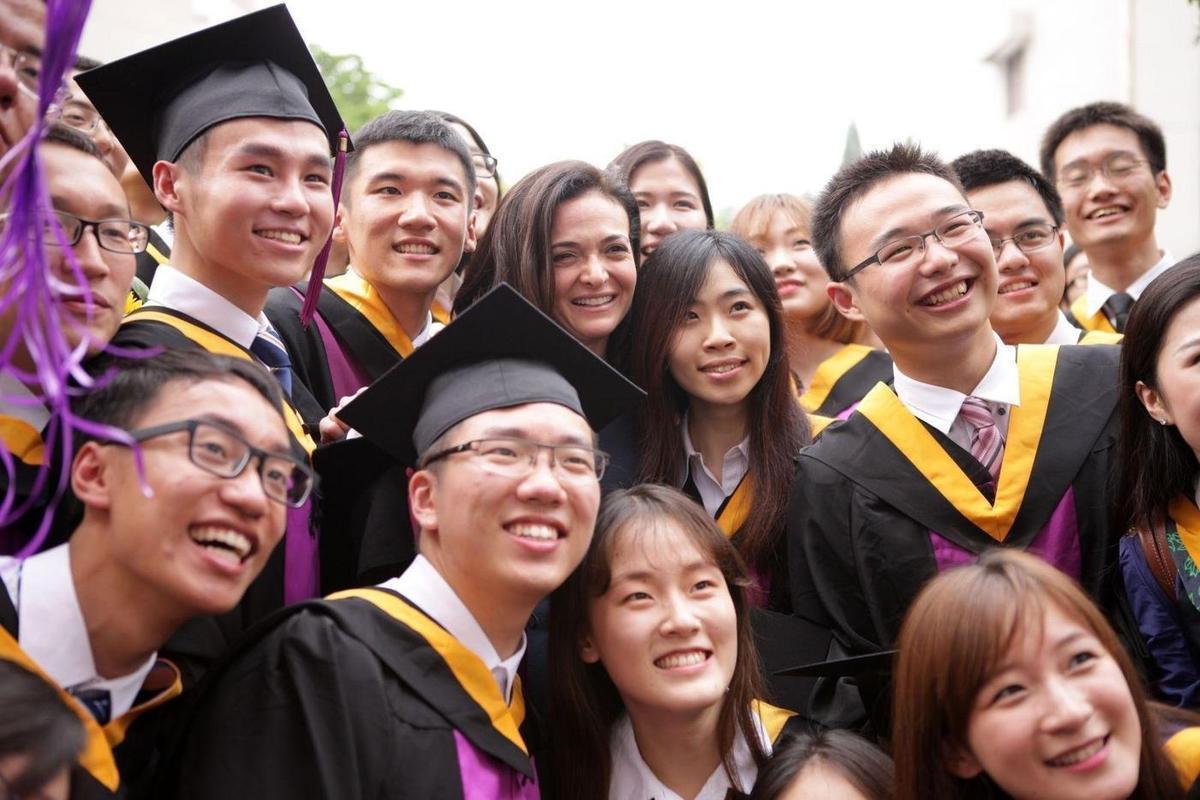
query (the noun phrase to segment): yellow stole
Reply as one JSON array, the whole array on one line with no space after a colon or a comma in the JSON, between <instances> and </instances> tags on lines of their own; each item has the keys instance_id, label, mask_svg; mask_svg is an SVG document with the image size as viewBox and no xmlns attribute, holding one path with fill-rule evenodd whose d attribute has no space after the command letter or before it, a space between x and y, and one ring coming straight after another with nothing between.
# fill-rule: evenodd
<instances>
[{"instance_id":1,"label":"yellow stole","mask_svg":"<svg viewBox=\"0 0 1200 800\"><path fill-rule=\"evenodd\" d=\"M160 322L174 328L203 349L211 353L239 358L250 361L255 360L249 352L238 345L222 336L172 314L156 310L152 307L143 307L125 317L122 324L131 324L140 321ZM285 398L282 409L287 427L293 436L310 455L317 445L304 429L302 420L289 402Z\"/></svg>"},{"instance_id":2,"label":"yellow stole","mask_svg":"<svg viewBox=\"0 0 1200 800\"><path fill-rule=\"evenodd\" d=\"M1086 317L1086 294L1078 297L1070 306L1071 314L1085 331L1101 331L1111 333L1117 333L1104 314L1102 309L1090 317Z\"/></svg>"},{"instance_id":3,"label":"yellow stole","mask_svg":"<svg viewBox=\"0 0 1200 800\"><path fill-rule=\"evenodd\" d=\"M1184 497L1177 497L1169 505L1168 512L1174 524L1178 535L1193 562L1200 565L1200 510L1188 499Z\"/></svg>"},{"instance_id":4,"label":"yellow stole","mask_svg":"<svg viewBox=\"0 0 1200 800\"><path fill-rule=\"evenodd\" d=\"M164 664L171 672L170 683L150 699L132 708L119 718L101 726L87 709L43 671L23 650L7 630L0 628L0 658L14 663L32 673L57 690L61 700L78 716L85 730L85 746L78 759L78 764L106 788L115 793L119 787L120 779L113 751L124 739L128 728L137 717L179 695L183 691L179 672L171 663L161 659L155 670Z\"/></svg>"},{"instance_id":5,"label":"yellow stole","mask_svg":"<svg viewBox=\"0 0 1200 800\"><path fill-rule=\"evenodd\" d=\"M851 343L845 345L836 353L821 363L814 374L810 386L799 397L800 404L807 412L815 412L824 402L839 380L851 369L873 352L873 348L860 344Z\"/></svg>"},{"instance_id":6,"label":"yellow stole","mask_svg":"<svg viewBox=\"0 0 1200 800\"><path fill-rule=\"evenodd\" d=\"M1119 345L1123 340L1123 334L1120 334L1097 329L1086 331L1080 339L1078 344L1083 345Z\"/></svg>"},{"instance_id":7,"label":"yellow stole","mask_svg":"<svg viewBox=\"0 0 1200 800\"><path fill-rule=\"evenodd\" d=\"M753 496L751 476L748 472L739 483L732 494L725 503L716 520L718 525L729 539L741 528L748 516L753 503Z\"/></svg>"},{"instance_id":8,"label":"yellow stole","mask_svg":"<svg viewBox=\"0 0 1200 800\"><path fill-rule=\"evenodd\" d=\"M30 466L42 466L45 462L45 446L40 432L24 420L14 417L0 415L0 441L13 456L22 462Z\"/></svg>"},{"instance_id":9,"label":"yellow stole","mask_svg":"<svg viewBox=\"0 0 1200 800\"><path fill-rule=\"evenodd\" d=\"M324 286L333 291L367 319L376 330L380 332L393 348L405 358L412 354L414 348L410 339L400 326L374 287L358 275L349 272L326 280Z\"/></svg>"},{"instance_id":10,"label":"yellow stole","mask_svg":"<svg viewBox=\"0 0 1200 800\"><path fill-rule=\"evenodd\" d=\"M769 742L776 742L781 734L785 725L790 718L797 716L794 712L774 706L760 700L752 701L752 710L762 723Z\"/></svg>"},{"instance_id":11,"label":"yellow stole","mask_svg":"<svg viewBox=\"0 0 1200 800\"><path fill-rule=\"evenodd\" d=\"M431 313L434 320L444 325L448 324L451 320L451 311L443 306L441 303L435 300L431 308Z\"/></svg>"},{"instance_id":12,"label":"yellow stole","mask_svg":"<svg viewBox=\"0 0 1200 800\"><path fill-rule=\"evenodd\" d=\"M807 416L811 431L814 439L827 427L834 422L839 421L834 418L808 412Z\"/></svg>"},{"instance_id":13,"label":"yellow stole","mask_svg":"<svg viewBox=\"0 0 1200 800\"><path fill-rule=\"evenodd\" d=\"M328 600L355 598L369 602L419 635L442 657L457 681L474 701L487 713L494 728L527 755L529 751L519 729L525 718L525 708L519 675L513 688L511 704L505 702L494 677L480 658L432 620L400 598L388 592L367 588L349 590L329 595Z\"/></svg>"},{"instance_id":14,"label":"yellow stole","mask_svg":"<svg viewBox=\"0 0 1200 800\"><path fill-rule=\"evenodd\" d=\"M879 384L870 392L857 409L898 449L933 487L966 518L997 541L1004 541L1022 505L1045 424L1059 347L1050 345L1021 345L1017 351L1021 404L1013 407L994 505L990 503L933 436L885 385Z\"/></svg>"},{"instance_id":15,"label":"yellow stole","mask_svg":"<svg viewBox=\"0 0 1200 800\"><path fill-rule=\"evenodd\" d=\"M1177 772L1184 787L1190 787L1200 776L1200 727L1188 727L1179 731L1169 738L1164 745L1164 749Z\"/></svg>"}]
</instances>

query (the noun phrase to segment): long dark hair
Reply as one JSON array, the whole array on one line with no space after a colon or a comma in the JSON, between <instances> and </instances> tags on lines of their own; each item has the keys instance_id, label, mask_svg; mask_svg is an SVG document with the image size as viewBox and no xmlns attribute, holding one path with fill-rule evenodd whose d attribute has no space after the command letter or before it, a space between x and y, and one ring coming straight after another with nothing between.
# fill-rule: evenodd
<instances>
[{"instance_id":1,"label":"long dark hair","mask_svg":"<svg viewBox=\"0 0 1200 800\"><path fill-rule=\"evenodd\" d=\"M85 745L84 723L60 697L56 689L15 663L0 660L0 759L23 754L28 760L19 775L9 781L7 787L18 796L35 793L60 772L73 764Z\"/></svg>"},{"instance_id":2,"label":"long dark hair","mask_svg":"<svg viewBox=\"0 0 1200 800\"><path fill-rule=\"evenodd\" d=\"M1115 522L1124 528L1147 526L1165 517L1168 505L1177 495L1191 496L1200 468L1194 451L1183 439L1175 426L1161 425L1153 420L1137 396L1136 386L1140 382L1158 391L1157 363L1166 332L1175 316L1182 308L1200 295L1200 256L1198 252L1169 269L1152 282L1134 305L1129 317L1122 346L1120 370L1121 393L1120 398L1121 424L1117 461L1119 472Z\"/></svg>"},{"instance_id":3,"label":"long dark hair","mask_svg":"<svg viewBox=\"0 0 1200 800\"><path fill-rule=\"evenodd\" d=\"M897 800L956 798L967 800L1007 797L985 773L967 780L950 773L947 758L966 746L968 724L979 690L1002 664L1011 645L1019 640L1027 626L1039 626L1046 608L1053 606L1091 631L1120 668L1133 700L1142 732L1139 780L1131 800L1184 798L1179 777L1161 747L1157 723L1133 664L1103 613L1069 577L1037 557L1011 548L998 548L985 553L977 563L944 572L926 585L908 612L900 632L893 699L893 719L904 721L893 728L893 746Z\"/></svg>"},{"instance_id":4,"label":"long dark hair","mask_svg":"<svg viewBox=\"0 0 1200 800\"><path fill-rule=\"evenodd\" d=\"M605 170L616 175L625 186L629 186L635 172L646 164L662 162L672 158L676 159L695 180L697 185L708 228L714 228L715 218L706 182L697 162L683 147L656 140L647 140L628 147L612 160Z\"/></svg>"},{"instance_id":5,"label":"long dark hair","mask_svg":"<svg viewBox=\"0 0 1200 800\"><path fill-rule=\"evenodd\" d=\"M796 736L789 736L777 744L767 764L759 773L750 800L774 800L783 796L791 783L808 767L818 765L838 773L867 800L890 800L893 796L893 768L891 758L877 747L859 736L844 730L830 729L813 731Z\"/></svg>"},{"instance_id":6,"label":"long dark hair","mask_svg":"<svg viewBox=\"0 0 1200 800\"><path fill-rule=\"evenodd\" d=\"M467 269L463 283L455 297L454 313L460 313L501 282L506 282L548 315L552 314L555 297L554 271L551 256L550 239L556 210L564 203L593 191L599 192L624 208L629 219L629 238L635 257L638 251L640 224L636 202L626 188L591 165L581 161L562 161L542 167L518 181L502 199Z\"/></svg>"},{"instance_id":7,"label":"long dark hair","mask_svg":"<svg viewBox=\"0 0 1200 800\"><path fill-rule=\"evenodd\" d=\"M702 288L715 261L726 261L764 306L770 329L770 353L764 373L749 395L748 426L752 466L747 478L753 480L754 503L736 538L739 551L750 565L759 569L778 546L799 450L812 439L809 425L792 392L781 302L771 271L756 250L735 235L718 231L681 231L666 239L640 271L630 314L630 341L637 344L629 352L630 377L648 393L639 418L640 450L639 477L643 482L676 483L686 461L679 431L680 418L688 404L688 396L670 374L668 363L670 348L687 311Z\"/></svg>"},{"instance_id":8,"label":"long dark hair","mask_svg":"<svg viewBox=\"0 0 1200 800\"><path fill-rule=\"evenodd\" d=\"M607 591L611 580L611 560L618 537L652 534L667 520L677 525L721 572L733 600L737 621L737 654L731 683L722 703L717 726L718 745L724 767L732 782L738 784L732 749L738 732L744 737L757 764L762 765L767 759L752 711L752 702L764 697L764 686L753 636L746 590L752 582L744 562L710 517L689 498L673 488L656 485L641 485L609 494L601 504L592 541L582 563L551 598L549 652L551 681L550 707L555 739L561 745L552 749L551 796L581 800L607 798L612 769L610 743L611 728L625 707L602 663L586 664L579 655L582 638L587 634L590 602Z\"/></svg>"}]
</instances>

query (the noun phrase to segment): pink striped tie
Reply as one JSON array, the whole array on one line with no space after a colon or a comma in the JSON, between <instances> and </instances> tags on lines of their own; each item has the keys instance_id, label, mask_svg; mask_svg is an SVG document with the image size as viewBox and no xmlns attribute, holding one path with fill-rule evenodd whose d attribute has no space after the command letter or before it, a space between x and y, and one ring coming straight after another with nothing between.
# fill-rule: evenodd
<instances>
[{"instance_id":1,"label":"pink striped tie","mask_svg":"<svg viewBox=\"0 0 1200 800\"><path fill-rule=\"evenodd\" d=\"M1004 444L991 411L984 401L978 398L968 396L963 402L959 415L972 428L971 454L988 469L994 480L998 480L1001 464Z\"/></svg>"}]
</instances>

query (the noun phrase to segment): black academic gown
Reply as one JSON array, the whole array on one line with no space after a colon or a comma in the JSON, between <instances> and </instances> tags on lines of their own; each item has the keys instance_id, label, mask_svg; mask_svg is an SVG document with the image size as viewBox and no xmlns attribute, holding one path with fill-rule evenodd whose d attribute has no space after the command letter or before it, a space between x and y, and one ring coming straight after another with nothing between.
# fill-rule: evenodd
<instances>
[{"instance_id":1,"label":"black academic gown","mask_svg":"<svg viewBox=\"0 0 1200 800\"><path fill-rule=\"evenodd\" d=\"M789 572L794 613L830 630L834 636L827 659L892 650L903 616L923 584L951 562L968 561L989 548L1003 546L1033 550L1064 569L1076 570L1083 586L1122 626L1117 565L1119 533L1109 522L1107 485L1118 395L1118 347L1022 346L1018 348L1022 406L1013 409L995 505L988 501L990 475L969 453L915 418L885 385L875 388L847 421L830 427L800 455L788 522ZM811 716L832 725L853 726L865 721L857 693L825 684L814 694ZM878 698L869 698L866 705L878 707Z\"/></svg>"},{"instance_id":2,"label":"black academic gown","mask_svg":"<svg viewBox=\"0 0 1200 800\"><path fill-rule=\"evenodd\" d=\"M58 691L61 701L78 716L85 731L85 745L72 771L70 800L98 800L117 797L137 800L154 797L150 789L174 716L174 703L169 702L180 695L182 688L181 673L172 663L160 659L147 677L130 710L119 718L101 726L86 708L63 690L18 646L19 628L18 614L8 593L0 586L0 659L14 663L39 677Z\"/></svg>"},{"instance_id":3,"label":"black academic gown","mask_svg":"<svg viewBox=\"0 0 1200 800\"><path fill-rule=\"evenodd\" d=\"M512 701L506 704L495 681L481 660L400 595L384 589L367 589L291 607L257 630L212 679L199 703L178 760L178 798L224 800L235 797L304 799L407 798L459 800L466 797L537 798L537 787L520 684L514 687Z\"/></svg>"},{"instance_id":4,"label":"black academic gown","mask_svg":"<svg viewBox=\"0 0 1200 800\"><path fill-rule=\"evenodd\" d=\"M833 356L821 363L813 377L811 383L799 397L800 405L809 413L829 417L836 417L849 409L858 402L879 382L889 383L893 376L892 360L887 353L864 345L847 344Z\"/></svg>"},{"instance_id":5,"label":"black academic gown","mask_svg":"<svg viewBox=\"0 0 1200 800\"><path fill-rule=\"evenodd\" d=\"M240 634L256 622L284 605L285 561L289 537L301 535L316 536L317 521L305 518L304 510L289 509L288 532L269 558L262 572L251 585L236 608L220 616L199 618L186 623L162 649L183 669L186 685L191 686ZM161 348L184 350L200 350L253 360L249 352L213 329L181 312L157 306L141 308L127 316L113 341L115 346L128 349ZM294 384L293 398L300 398L295 406L287 406L283 409L296 455L301 456L312 449L312 443L305 430L300 406L307 402L310 408L315 408L315 402L298 384Z\"/></svg>"}]
</instances>

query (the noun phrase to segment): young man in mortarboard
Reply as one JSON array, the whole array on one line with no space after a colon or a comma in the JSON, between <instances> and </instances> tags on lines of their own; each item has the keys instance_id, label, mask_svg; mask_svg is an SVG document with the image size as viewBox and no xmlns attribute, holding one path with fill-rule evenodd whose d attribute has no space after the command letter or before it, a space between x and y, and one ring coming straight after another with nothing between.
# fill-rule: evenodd
<instances>
[{"instance_id":1,"label":"young man in mortarboard","mask_svg":"<svg viewBox=\"0 0 1200 800\"><path fill-rule=\"evenodd\" d=\"M818 256L831 277L829 292L840 312L869 324L894 358L894 386L876 385L846 422L827 428L815 444L799 455L788 529L789 573L794 613L830 629L835 636L829 657L867 654L891 648L906 609L928 577L1000 545L1032 551L1082 583L1104 607L1114 608L1118 532L1109 522L1106 486L1118 390L1116 346L1005 345L989 326L998 280L992 245L979 212L971 208L951 168L913 145L871 154L839 171L828 183L813 211L813 234ZM853 724L863 715L854 693L827 693L828 685L815 695L813 715L829 723Z\"/></svg>"},{"instance_id":2,"label":"young man in mortarboard","mask_svg":"<svg viewBox=\"0 0 1200 800\"><path fill-rule=\"evenodd\" d=\"M71 487L84 512L68 542L25 559L0 558L0 657L29 669L60 690L61 699L86 725L87 743L75 771L72 797L146 796L154 755L171 711L159 706L181 693L180 669L156 655L176 630L194 617L223 613L235 607L283 534L287 506L297 504L311 487L311 471L294 455L282 414L278 386L261 367L242 359L172 350L155 357L124 362L109 382L82 398L76 411L89 422L122 430L124 439L92 439L81 445L70 468ZM141 463L128 445L139 442Z\"/></svg>"},{"instance_id":3,"label":"young man in mortarboard","mask_svg":"<svg viewBox=\"0 0 1200 800\"><path fill-rule=\"evenodd\" d=\"M172 217L175 234L171 264L159 267L146 305L127 316L115 341L119 346L201 350L254 360L270 368L290 398L284 410L296 446L310 452L315 447L302 422L316 423L324 414L301 383L294 381L287 353L262 312L270 288L294 284L312 268L332 229L334 204L330 155L343 125L313 60L284 5L271 7L189 35L77 75L76 79ZM309 507L291 510L285 543L230 623L232 632L286 603L318 594L317 542ZM209 631L188 644L201 662L216 655L226 635Z\"/></svg>"},{"instance_id":4,"label":"young man in mortarboard","mask_svg":"<svg viewBox=\"0 0 1200 800\"><path fill-rule=\"evenodd\" d=\"M419 529L419 555L402 574L372 589L354 590L287 609L235 653L202 696L178 766L178 797L399 798L538 797L525 703L517 672L525 647L525 627L535 606L564 580L581 560L591 539L605 458L595 450L595 431L636 401L641 392L508 287L501 285L342 410L342 417L366 437L330 446L346 450L345 464L359 467L358 484L380 477L402 492L404 467L414 465L406 496ZM391 472L364 476L362 449L378 446L392 462ZM392 535L404 537L406 516L391 519Z\"/></svg>"},{"instance_id":5,"label":"young man in mortarboard","mask_svg":"<svg viewBox=\"0 0 1200 800\"><path fill-rule=\"evenodd\" d=\"M49 199L90 294L62 294L59 310L63 336L72 348L84 342L89 356L97 355L116 334L134 272L136 253L145 248L148 229L130 219L129 207L118 181L108 169L91 141L70 127L52 125L38 146ZM15 372L0 372L0 443L13 458L13 484L18 518L0 533L0 554L15 554L33 538L53 497L65 462L59 447L47 449L44 438L51 414L44 401ZM49 268L63 286L76 287L79 281L55 231L47 231L43 240ZM28 376L31 384L38 367L25 341L17 341L11 357L12 367ZM0 316L0 341L9 341L15 324L15 308ZM60 542L63 531L57 519L49 542ZM0 492L9 474L0 468ZM7 214L0 205L0 232ZM38 469L48 463L49 474Z\"/></svg>"},{"instance_id":6,"label":"young man in mortarboard","mask_svg":"<svg viewBox=\"0 0 1200 800\"><path fill-rule=\"evenodd\" d=\"M976 150L951 162L971 206L983 213L983 226L993 246L999 277L996 301L990 319L992 327L1006 344L1113 344L1121 341L1118 335L1097 331L1081 331L1059 308L1065 287L1063 213L1062 200L1052 184L1022 160L1004 150Z\"/></svg>"},{"instance_id":7,"label":"young man in mortarboard","mask_svg":"<svg viewBox=\"0 0 1200 800\"><path fill-rule=\"evenodd\" d=\"M443 326L430 316L436 290L476 242L473 231L475 179L472 157L460 135L436 114L420 111L390 111L368 122L354 134L356 148L347 158L345 183L336 216L333 239L346 245L351 258L348 273L326 279L313 323L305 328L299 319L306 286L273 290L265 310L291 354L295 373L326 411L373 381L418 347Z\"/></svg>"},{"instance_id":8,"label":"young man in mortarboard","mask_svg":"<svg viewBox=\"0 0 1200 800\"><path fill-rule=\"evenodd\" d=\"M1158 246L1155 231L1157 213L1169 205L1172 188L1166 165L1166 144L1159 125L1126 105L1113 102L1097 102L1069 110L1052 123L1043 136L1040 153L1041 168L1046 179L1054 183L1062 197L1067 227L1072 239L1086 254L1090 272L1087 289L1071 306L1071 315L1083 329L1122 333L1131 307L1152 280L1176 262L1173 257Z\"/></svg>"}]
</instances>

